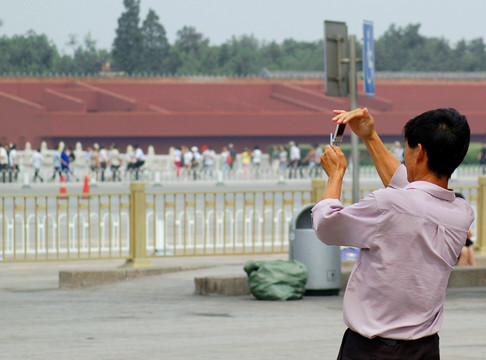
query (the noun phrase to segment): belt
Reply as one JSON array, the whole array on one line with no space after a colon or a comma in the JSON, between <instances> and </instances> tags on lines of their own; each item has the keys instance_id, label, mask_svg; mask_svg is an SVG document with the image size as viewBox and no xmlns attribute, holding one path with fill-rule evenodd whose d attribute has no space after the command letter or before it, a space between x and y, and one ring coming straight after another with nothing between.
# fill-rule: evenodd
<instances>
[{"instance_id":1,"label":"belt","mask_svg":"<svg viewBox=\"0 0 486 360\"><path fill-rule=\"evenodd\" d=\"M375 338L382 342L388 346L392 346L392 347L398 344L399 343L406 341L404 340L398 340L385 338L379 337L377 337Z\"/></svg>"},{"instance_id":2,"label":"belt","mask_svg":"<svg viewBox=\"0 0 486 360\"><path fill-rule=\"evenodd\" d=\"M376 339L377 339L388 346L392 347L402 343L409 343L421 341L420 342L431 340L438 335L436 334L433 335L430 335L422 338L410 340L400 340L385 338L380 337L376 337Z\"/></svg>"},{"instance_id":3,"label":"belt","mask_svg":"<svg viewBox=\"0 0 486 360\"><path fill-rule=\"evenodd\" d=\"M420 341L421 342L430 340L433 338L439 336L436 334L427 336L422 338L410 340L397 339L393 339L380 337L378 336L371 339L367 338L356 332L350 329L348 329L350 332L355 334L359 337L365 341L371 341L376 340L381 342L388 346L392 347L402 343L411 343Z\"/></svg>"}]
</instances>

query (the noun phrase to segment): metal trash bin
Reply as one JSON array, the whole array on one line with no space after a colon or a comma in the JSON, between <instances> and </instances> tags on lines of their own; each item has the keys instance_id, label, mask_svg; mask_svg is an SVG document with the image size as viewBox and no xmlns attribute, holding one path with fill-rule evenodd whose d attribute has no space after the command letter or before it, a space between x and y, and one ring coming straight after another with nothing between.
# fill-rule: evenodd
<instances>
[{"instance_id":1,"label":"metal trash bin","mask_svg":"<svg viewBox=\"0 0 486 360\"><path fill-rule=\"evenodd\" d=\"M309 204L303 206L295 212L289 225L289 256L290 260L296 260L306 265L308 272L308 280L306 284L306 295L338 295L341 287L341 250L339 246L329 246L321 242L317 237L312 227L311 216L311 210L315 204Z\"/></svg>"}]
</instances>

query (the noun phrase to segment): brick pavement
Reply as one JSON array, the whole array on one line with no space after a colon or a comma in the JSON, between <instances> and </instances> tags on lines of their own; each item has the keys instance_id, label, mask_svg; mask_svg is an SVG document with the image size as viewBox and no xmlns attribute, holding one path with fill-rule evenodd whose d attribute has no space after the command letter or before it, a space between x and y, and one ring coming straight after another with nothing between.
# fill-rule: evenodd
<instances>
[{"instance_id":1,"label":"brick pavement","mask_svg":"<svg viewBox=\"0 0 486 360\"><path fill-rule=\"evenodd\" d=\"M216 267L182 271L73 290L58 290L58 274L60 270L73 269L114 270L123 261L0 264L0 318L5 326L0 327L1 358L11 360L22 359L39 360L68 359L219 359L335 359L344 328L342 320L342 296L320 297L305 297L302 301L284 302L258 301L249 296L194 296L194 278L204 276L241 275L244 262L254 256L218 257L157 259L157 266L173 266L177 264L186 268L212 266ZM445 318L441 336L442 360L485 359L486 355L486 287L449 289L445 307ZM271 258L286 258L281 254Z\"/></svg>"}]
</instances>

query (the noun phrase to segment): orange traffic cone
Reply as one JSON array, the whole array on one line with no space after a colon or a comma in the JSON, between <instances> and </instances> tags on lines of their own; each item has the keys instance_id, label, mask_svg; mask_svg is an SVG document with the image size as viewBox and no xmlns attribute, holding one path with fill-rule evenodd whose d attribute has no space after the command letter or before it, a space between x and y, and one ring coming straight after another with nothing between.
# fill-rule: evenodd
<instances>
[{"instance_id":1,"label":"orange traffic cone","mask_svg":"<svg viewBox=\"0 0 486 360\"><path fill-rule=\"evenodd\" d=\"M89 184L89 180L88 176L85 176L84 181L83 194L84 192L83 198L87 199L88 198L89 198L90 189Z\"/></svg>"},{"instance_id":2,"label":"orange traffic cone","mask_svg":"<svg viewBox=\"0 0 486 360\"><path fill-rule=\"evenodd\" d=\"M66 197L67 189L66 190L65 177L63 173L61 176L61 180L60 193L59 197L64 198Z\"/></svg>"}]
</instances>

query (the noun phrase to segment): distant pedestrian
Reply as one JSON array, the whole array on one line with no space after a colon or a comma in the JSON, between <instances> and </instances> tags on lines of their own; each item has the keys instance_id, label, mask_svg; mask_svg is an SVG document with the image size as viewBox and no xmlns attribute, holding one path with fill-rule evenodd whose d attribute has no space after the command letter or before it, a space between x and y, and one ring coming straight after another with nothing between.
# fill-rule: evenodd
<instances>
[{"instance_id":1,"label":"distant pedestrian","mask_svg":"<svg viewBox=\"0 0 486 360\"><path fill-rule=\"evenodd\" d=\"M110 169L112 173L112 181L121 181L120 170L119 170L123 162L122 161L121 156L119 152L117 144L113 144L110 146L109 159L109 163Z\"/></svg>"},{"instance_id":2,"label":"distant pedestrian","mask_svg":"<svg viewBox=\"0 0 486 360\"><path fill-rule=\"evenodd\" d=\"M184 170L184 176L186 179L190 177L191 172L193 155L192 153L187 146L183 145L181 150L182 152L182 164L181 164Z\"/></svg>"},{"instance_id":3,"label":"distant pedestrian","mask_svg":"<svg viewBox=\"0 0 486 360\"><path fill-rule=\"evenodd\" d=\"M228 151L230 152L231 160L232 160L230 163L230 171L232 171L234 167L234 165L236 161L237 155L236 150L233 144L231 142L228 146Z\"/></svg>"},{"instance_id":4,"label":"distant pedestrian","mask_svg":"<svg viewBox=\"0 0 486 360\"><path fill-rule=\"evenodd\" d=\"M280 174L281 176L285 176L286 168L287 170L288 159L288 155L286 150L284 146L280 146L279 160Z\"/></svg>"},{"instance_id":5,"label":"distant pedestrian","mask_svg":"<svg viewBox=\"0 0 486 360\"><path fill-rule=\"evenodd\" d=\"M62 151L60 156L61 168L62 173L65 175L65 180L68 181L70 180L70 163L69 156L65 148Z\"/></svg>"},{"instance_id":6,"label":"distant pedestrian","mask_svg":"<svg viewBox=\"0 0 486 360\"><path fill-rule=\"evenodd\" d=\"M101 167L99 160L99 145L95 142L92 149L88 147L88 152L89 156L87 157L87 161L89 161L90 170L95 174L95 178L99 181L99 175Z\"/></svg>"},{"instance_id":7,"label":"distant pedestrian","mask_svg":"<svg viewBox=\"0 0 486 360\"><path fill-rule=\"evenodd\" d=\"M301 154L300 149L297 144L293 141L289 141L290 149L290 156L289 167L297 168L299 165L301 158Z\"/></svg>"},{"instance_id":8,"label":"distant pedestrian","mask_svg":"<svg viewBox=\"0 0 486 360\"><path fill-rule=\"evenodd\" d=\"M474 253L473 242L471 239L472 235L472 233L471 229L469 229L466 240L465 244L462 249L457 262L456 266L476 266L476 262ZM459 198L465 199L462 193L455 192L455 196Z\"/></svg>"},{"instance_id":9,"label":"distant pedestrian","mask_svg":"<svg viewBox=\"0 0 486 360\"><path fill-rule=\"evenodd\" d=\"M280 151L278 145L275 145L274 143L270 156L270 162L274 173L277 173L279 169L280 165Z\"/></svg>"},{"instance_id":10,"label":"distant pedestrian","mask_svg":"<svg viewBox=\"0 0 486 360\"><path fill-rule=\"evenodd\" d=\"M193 179L195 180L197 179L199 174L198 173L201 166L201 155L197 146L192 146L191 150L192 154L192 165L191 167L193 175Z\"/></svg>"},{"instance_id":11,"label":"distant pedestrian","mask_svg":"<svg viewBox=\"0 0 486 360\"><path fill-rule=\"evenodd\" d=\"M53 150L53 174L50 181L54 181L56 177L56 173L57 174L59 175L59 179L61 179L62 172L61 165L61 152L60 154L61 149L61 145L59 144L57 148Z\"/></svg>"},{"instance_id":12,"label":"distant pedestrian","mask_svg":"<svg viewBox=\"0 0 486 360\"><path fill-rule=\"evenodd\" d=\"M222 150L221 155L220 153L223 163L223 168L222 173L223 179L230 179L231 164L233 163L233 159L227 147L225 145Z\"/></svg>"},{"instance_id":13,"label":"distant pedestrian","mask_svg":"<svg viewBox=\"0 0 486 360\"><path fill-rule=\"evenodd\" d=\"M203 170L205 179L212 179L213 177L214 164L215 160L216 154L212 147L213 146L208 146L204 145L202 148L203 154L202 152L203 162Z\"/></svg>"},{"instance_id":14,"label":"distant pedestrian","mask_svg":"<svg viewBox=\"0 0 486 360\"><path fill-rule=\"evenodd\" d=\"M309 168L313 168L315 165L315 160L316 146L314 145L310 145L310 147L309 151L302 161L305 165L307 163Z\"/></svg>"},{"instance_id":15,"label":"distant pedestrian","mask_svg":"<svg viewBox=\"0 0 486 360\"><path fill-rule=\"evenodd\" d=\"M100 167L101 175L101 181L104 182L105 180L105 173L108 167L109 163L108 153L104 145L101 145L99 150L98 159Z\"/></svg>"},{"instance_id":16,"label":"distant pedestrian","mask_svg":"<svg viewBox=\"0 0 486 360\"><path fill-rule=\"evenodd\" d=\"M18 155L17 151L16 146L15 144L10 144L9 147L9 151L8 155L9 159L9 166L10 170L9 179L10 182L17 181L19 171L18 160Z\"/></svg>"},{"instance_id":17,"label":"distant pedestrian","mask_svg":"<svg viewBox=\"0 0 486 360\"><path fill-rule=\"evenodd\" d=\"M309 173L311 176L315 174L320 173L320 156L322 155L322 151L319 147L318 144L312 144L311 146L310 144L310 149L306 156L302 161L303 163L307 163L308 165Z\"/></svg>"},{"instance_id":18,"label":"distant pedestrian","mask_svg":"<svg viewBox=\"0 0 486 360\"><path fill-rule=\"evenodd\" d=\"M262 160L262 152L259 147L258 145L255 145L253 150L251 154L251 157L253 170L257 179L260 177L260 168Z\"/></svg>"},{"instance_id":19,"label":"distant pedestrian","mask_svg":"<svg viewBox=\"0 0 486 360\"><path fill-rule=\"evenodd\" d=\"M179 177L180 175L180 170L182 162L182 152L181 147L178 147L174 149L173 154L173 162L175 166L176 170L176 176Z\"/></svg>"},{"instance_id":20,"label":"distant pedestrian","mask_svg":"<svg viewBox=\"0 0 486 360\"><path fill-rule=\"evenodd\" d=\"M248 179L248 175L251 158L251 155L248 148L246 146L243 150L243 151L241 154L241 158L243 175L243 179L247 180Z\"/></svg>"},{"instance_id":21,"label":"distant pedestrian","mask_svg":"<svg viewBox=\"0 0 486 360\"><path fill-rule=\"evenodd\" d=\"M297 144L293 141L289 142L290 149L289 162L288 166L290 169L289 174L289 178L293 177L291 176L297 177L297 172L299 168L301 159L301 154L300 149ZM301 178L302 176L302 172L300 172Z\"/></svg>"},{"instance_id":22,"label":"distant pedestrian","mask_svg":"<svg viewBox=\"0 0 486 360\"><path fill-rule=\"evenodd\" d=\"M87 146L87 148L85 154L85 158L87 166L90 168L92 156L93 150L91 146Z\"/></svg>"},{"instance_id":23,"label":"distant pedestrian","mask_svg":"<svg viewBox=\"0 0 486 360\"><path fill-rule=\"evenodd\" d=\"M131 158L131 163L128 164L127 169L135 172L135 179L139 181L139 173L140 169L145 163L145 155L143 151L139 145L135 145L135 150L133 153L132 160Z\"/></svg>"},{"instance_id":24,"label":"distant pedestrian","mask_svg":"<svg viewBox=\"0 0 486 360\"><path fill-rule=\"evenodd\" d=\"M393 145L390 150L391 152L400 163L403 163L404 161L404 149L402 145L399 141L395 141Z\"/></svg>"},{"instance_id":25,"label":"distant pedestrian","mask_svg":"<svg viewBox=\"0 0 486 360\"><path fill-rule=\"evenodd\" d=\"M0 146L0 170L2 177L2 182L6 183L6 173L8 170L8 162L9 162L7 149L1 143Z\"/></svg>"},{"instance_id":26,"label":"distant pedestrian","mask_svg":"<svg viewBox=\"0 0 486 360\"><path fill-rule=\"evenodd\" d=\"M41 177L39 173L44 160L39 148L37 151L32 155L31 160L34 169L34 173L33 182L34 182L38 179L42 182L44 181L42 177Z\"/></svg>"},{"instance_id":27,"label":"distant pedestrian","mask_svg":"<svg viewBox=\"0 0 486 360\"><path fill-rule=\"evenodd\" d=\"M77 181L78 179L73 170L75 164L76 156L72 147L68 147L68 151L69 165L69 171L71 176Z\"/></svg>"}]
</instances>

